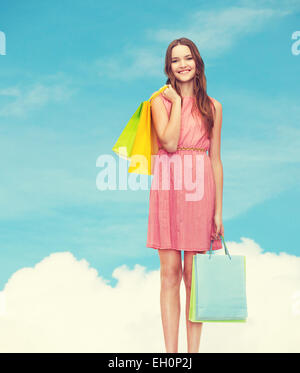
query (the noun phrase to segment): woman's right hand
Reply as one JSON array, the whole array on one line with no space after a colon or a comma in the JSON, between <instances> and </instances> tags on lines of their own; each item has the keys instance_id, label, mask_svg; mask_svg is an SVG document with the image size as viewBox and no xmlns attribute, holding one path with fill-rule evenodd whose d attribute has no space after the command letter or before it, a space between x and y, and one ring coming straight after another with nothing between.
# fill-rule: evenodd
<instances>
[{"instance_id":1,"label":"woman's right hand","mask_svg":"<svg viewBox=\"0 0 300 373\"><path fill-rule=\"evenodd\" d=\"M166 98L173 103L177 100L181 100L181 98L177 93L175 89L170 85L172 84L168 84L168 87L164 90L162 91L162 95Z\"/></svg>"}]
</instances>

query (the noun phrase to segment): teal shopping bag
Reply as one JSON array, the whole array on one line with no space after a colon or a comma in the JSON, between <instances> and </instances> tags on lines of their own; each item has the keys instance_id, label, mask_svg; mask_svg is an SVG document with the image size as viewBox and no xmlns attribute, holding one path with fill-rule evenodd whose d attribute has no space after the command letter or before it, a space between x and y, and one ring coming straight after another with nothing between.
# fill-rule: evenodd
<instances>
[{"instance_id":1,"label":"teal shopping bag","mask_svg":"<svg viewBox=\"0 0 300 373\"><path fill-rule=\"evenodd\" d=\"M193 256L193 264L190 303L189 316L189 320L195 322L245 322L247 318L246 277L246 260L245 256L239 255L230 256L229 252L224 241L224 237L221 235L226 255L215 255L212 251L212 241L208 254L197 254Z\"/></svg>"}]
</instances>

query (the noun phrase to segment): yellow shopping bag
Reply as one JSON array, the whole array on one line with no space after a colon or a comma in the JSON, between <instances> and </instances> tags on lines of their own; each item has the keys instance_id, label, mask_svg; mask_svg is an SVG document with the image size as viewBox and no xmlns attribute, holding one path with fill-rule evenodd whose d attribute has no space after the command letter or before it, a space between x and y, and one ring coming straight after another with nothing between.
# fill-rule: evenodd
<instances>
[{"instance_id":1,"label":"yellow shopping bag","mask_svg":"<svg viewBox=\"0 0 300 373\"><path fill-rule=\"evenodd\" d=\"M165 85L159 89L159 90L152 94L149 100L142 102L125 127L112 149L120 157L131 161L127 172L148 175L153 175L153 169L151 161L151 156L157 154L158 150L157 136L151 122L151 100L158 96L158 95L169 86Z\"/></svg>"}]
</instances>

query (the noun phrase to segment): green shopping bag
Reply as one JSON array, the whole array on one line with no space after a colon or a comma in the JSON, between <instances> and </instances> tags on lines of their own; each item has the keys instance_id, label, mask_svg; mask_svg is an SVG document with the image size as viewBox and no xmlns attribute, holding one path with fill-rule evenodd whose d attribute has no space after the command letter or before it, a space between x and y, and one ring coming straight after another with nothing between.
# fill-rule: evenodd
<instances>
[{"instance_id":1,"label":"green shopping bag","mask_svg":"<svg viewBox=\"0 0 300 373\"><path fill-rule=\"evenodd\" d=\"M246 281L246 257L241 255L230 255L225 243L224 236L220 235L223 242L226 255L212 255L212 241L210 247L209 254L197 254L193 256L193 262L189 316L189 320L193 322L245 322L247 318Z\"/></svg>"},{"instance_id":2,"label":"green shopping bag","mask_svg":"<svg viewBox=\"0 0 300 373\"><path fill-rule=\"evenodd\" d=\"M158 154L158 140L155 129L152 124L151 105L152 100L168 87L168 85L163 85L158 91L154 92L148 100L142 102L132 116L115 143L112 149L119 157L130 161L128 172L132 173L148 175L153 175L154 169L154 162L152 162L152 157Z\"/></svg>"}]
</instances>

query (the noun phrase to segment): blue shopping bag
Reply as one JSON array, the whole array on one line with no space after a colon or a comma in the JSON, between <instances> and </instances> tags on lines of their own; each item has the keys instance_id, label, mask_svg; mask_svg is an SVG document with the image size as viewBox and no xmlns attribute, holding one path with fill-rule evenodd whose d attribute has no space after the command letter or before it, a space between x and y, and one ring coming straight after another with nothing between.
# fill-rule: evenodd
<instances>
[{"instance_id":1,"label":"blue shopping bag","mask_svg":"<svg viewBox=\"0 0 300 373\"><path fill-rule=\"evenodd\" d=\"M189 316L189 320L195 322L245 322L247 318L246 277L246 257L241 255L230 255L225 243L224 238L221 234L222 239L226 255L215 255L212 251L212 241L208 254L197 254L193 256L193 266L190 303Z\"/></svg>"}]
</instances>

